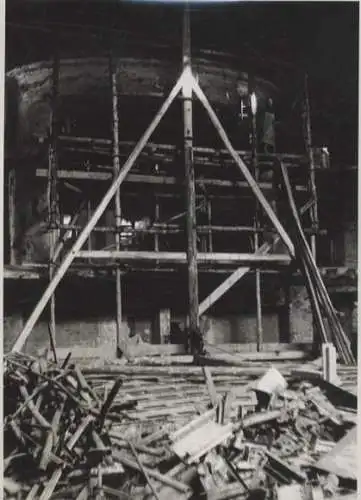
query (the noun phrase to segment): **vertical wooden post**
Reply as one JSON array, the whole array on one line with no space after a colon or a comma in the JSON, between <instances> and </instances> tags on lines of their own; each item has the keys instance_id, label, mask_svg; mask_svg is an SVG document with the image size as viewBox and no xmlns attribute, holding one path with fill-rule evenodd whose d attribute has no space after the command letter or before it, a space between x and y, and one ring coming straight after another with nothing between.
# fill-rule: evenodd
<instances>
[{"instance_id":1,"label":"vertical wooden post","mask_svg":"<svg viewBox=\"0 0 361 500\"><path fill-rule=\"evenodd\" d=\"M252 163L252 168L255 180L258 184L259 180L259 170L257 154L257 101L255 91L253 78L251 78L248 83L248 89L250 105L251 125L251 138L252 136L251 145L252 149L251 153ZM256 316L257 338L256 342L257 344L257 351L261 351L263 339L262 316L261 287L261 271L257 267L255 275L256 301ZM255 212L255 227L254 240L255 252L257 252L259 248L259 209L260 209L258 201L256 199Z\"/></svg>"},{"instance_id":2,"label":"vertical wooden post","mask_svg":"<svg viewBox=\"0 0 361 500\"><path fill-rule=\"evenodd\" d=\"M212 224L212 210L211 199L209 199L207 203L207 209L208 221L208 225L211 226ZM208 250L209 252L213 252L213 242L212 231L213 230L209 229L208 234Z\"/></svg>"},{"instance_id":3,"label":"vertical wooden post","mask_svg":"<svg viewBox=\"0 0 361 500\"><path fill-rule=\"evenodd\" d=\"M87 221L89 221L91 217L92 208L91 205L91 200L88 200L87 203ZM91 234L88 239L88 250L91 251L92 249L92 247ZM89 261L90 263L90 260Z\"/></svg>"},{"instance_id":4,"label":"vertical wooden post","mask_svg":"<svg viewBox=\"0 0 361 500\"><path fill-rule=\"evenodd\" d=\"M202 234L201 239L201 252L207 252L208 250L208 241L207 234ZM203 218L203 214L207 208L207 212L208 210L208 205L206 196L201 197L202 201L201 202L201 206L202 220ZM209 230L208 233L209 235Z\"/></svg>"},{"instance_id":5,"label":"vertical wooden post","mask_svg":"<svg viewBox=\"0 0 361 500\"><path fill-rule=\"evenodd\" d=\"M49 280L52 280L54 272L54 259L58 233L59 214L57 184L57 170L58 164L57 147L58 125L58 103L59 81L59 73L60 67L59 56L57 50L57 39L53 63L52 80L51 113L50 138L48 152L48 200L49 232L50 242L49 249ZM48 326L49 330L51 348L53 352L54 359L57 363L56 346L56 313L55 290L50 299L50 318Z\"/></svg>"},{"instance_id":6,"label":"vertical wooden post","mask_svg":"<svg viewBox=\"0 0 361 500\"><path fill-rule=\"evenodd\" d=\"M199 325L198 308L199 310L198 285L197 251L196 216L196 201L195 180L193 158L193 134L192 111L192 84L191 61L190 30L189 8L186 4L184 11L183 38L183 69L186 75L184 79L182 88L183 104L184 130L184 152L186 187L187 211L187 249L188 271L188 288L189 310L189 328L191 332L196 331Z\"/></svg>"},{"instance_id":7,"label":"vertical wooden post","mask_svg":"<svg viewBox=\"0 0 361 500\"><path fill-rule=\"evenodd\" d=\"M304 92L305 94L304 102L305 108L304 113L305 145L309 161L309 186L311 193L313 204L310 210L312 226L313 231L317 231L318 227L318 211L317 196L316 181L315 168L314 153L312 139L311 116L308 87L308 76L306 73L305 78ZM314 260L316 261L316 234L312 232L311 239L311 249Z\"/></svg>"},{"instance_id":8,"label":"vertical wooden post","mask_svg":"<svg viewBox=\"0 0 361 500\"><path fill-rule=\"evenodd\" d=\"M15 244L16 226L15 217L16 209L15 211L16 203L16 179L15 168L11 168L8 174L8 205L9 227L9 238L10 260L10 264L13 265L16 263L15 252Z\"/></svg>"},{"instance_id":9,"label":"vertical wooden post","mask_svg":"<svg viewBox=\"0 0 361 500\"><path fill-rule=\"evenodd\" d=\"M157 312L155 320L153 324L153 343L158 344L165 344L170 335L171 323L171 318L170 309L162 309Z\"/></svg>"},{"instance_id":10,"label":"vertical wooden post","mask_svg":"<svg viewBox=\"0 0 361 500\"><path fill-rule=\"evenodd\" d=\"M116 70L112 56L110 52L109 61L109 72L111 81L112 101L112 126L113 138L112 142L113 150L113 166L114 178L116 178L120 172L119 129L118 95L117 90ZM120 356L123 354L125 347L125 343L124 334L122 330L122 301L121 278L121 272L118 266L116 269L116 325L117 347L117 355ZM121 224L121 214L120 191L118 187L114 198L115 218L115 225L117 230L115 234L115 246L116 250L120 250L120 233L119 229Z\"/></svg>"},{"instance_id":11,"label":"vertical wooden post","mask_svg":"<svg viewBox=\"0 0 361 500\"><path fill-rule=\"evenodd\" d=\"M155 199L155 222L158 223L159 221L160 213L159 198L156 194ZM159 251L159 237L158 233L155 233L154 238L154 247L155 251Z\"/></svg>"},{"instance_id":12,"label":"vertical wooden post","mask_svg":"<svg viewBox=\"0 0 361 500\"><path fill-rule=\"evenodd\" d=\"M282 304L280 305L279 316L280 336L279 343L289 343L291 340L291 324L290 320L291 308L291 290L290 286L292 277L292 273L286 272L282 278Z\"/></svg>"},{"instance_id":13,"label":"vertical wooden post","mask_svg":"<svg viewBox=\"0 0 361 500\"><path fill-rule=\"evenodd\" d=\"M87 213L87 221L89 221L91 217L92 211L92 209L91 200L88 200L86 205ZM87 244L88 250L91 251L92 249L92 232L89 236ZM89 263L91 263L93 259L89 259Z\"/></svg>"}]
</instances>

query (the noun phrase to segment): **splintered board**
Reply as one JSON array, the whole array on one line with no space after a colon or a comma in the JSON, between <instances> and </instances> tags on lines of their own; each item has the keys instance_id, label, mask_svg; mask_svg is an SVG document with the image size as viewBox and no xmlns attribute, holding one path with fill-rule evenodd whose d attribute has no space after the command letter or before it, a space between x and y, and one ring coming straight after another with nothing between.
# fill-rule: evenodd
<instances>
[{"instance_id":1,"label":"splintered board","mask_svg":"<svg viewBox=\"0 0 361 500\"><path fill-rule=\"evenodd\" d=\"M316 467L318 468L337 475L342 478L348 479L357 480L357 428L356 426L346 434L334 447L331 451L317 462Z\"/></svg>"}]
</instances>

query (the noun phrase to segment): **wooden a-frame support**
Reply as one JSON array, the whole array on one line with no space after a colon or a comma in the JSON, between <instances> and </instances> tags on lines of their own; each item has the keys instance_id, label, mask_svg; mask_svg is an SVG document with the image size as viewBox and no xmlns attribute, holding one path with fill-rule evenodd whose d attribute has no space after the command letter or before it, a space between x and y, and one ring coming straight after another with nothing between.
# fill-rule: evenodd
<instances>
[{"instance_id":1,"label":"wooden a-frame support","mask_svg":"<svg viewBox=\"0 0 361 500\"><path fill-rule=\"evenodd\" d=\"M151 136L159 124L169 107L180 91L183 85L184 73L182 73L174 87L149 126L137 144L111 185L91 217L67 254L41 297L12 348L12 351L20 351L30 334L35 324L55 290L92 231L124 180Z\"/></svg>"},{"instance_id":2,"label":"wooden a-frame support","mask_svg":"<svg viewBox=\"0 0 361 500\"><path fill-rule=\"evenodd\" d=\"M290 253L291 257L294 257L294 247L287 233L250 172L234 148L208 100L193 75L189 65L182 73L168 97L126 161L86 225L59 267L30 316L12 348L12 351L20 351L30 334L35 324L55 290L102 215L136 161L138 157L170 106L184 85L191 86L193 91L203 105L225 146L236 163L259 203L263 208Z\"/></svg>"}]
</instances>

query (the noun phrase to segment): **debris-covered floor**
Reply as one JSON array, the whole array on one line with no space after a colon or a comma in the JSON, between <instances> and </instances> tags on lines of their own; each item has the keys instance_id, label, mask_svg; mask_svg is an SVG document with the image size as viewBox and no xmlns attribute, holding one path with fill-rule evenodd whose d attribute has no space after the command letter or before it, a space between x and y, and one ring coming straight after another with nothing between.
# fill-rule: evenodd
<instances>
[{"instance_id":1,"label":"debris-covered floor","mask_svg":"<svg viewBox=\"0 0 361 500\"><path fill-rule=\"evenodd\" d=\"M201 366L181 364L124 364L120 363L98 364L73 363L71 359L55 364L45 359L12 353L5 358L4 387L5 434L4 449L4 498L23 499L95 499L108 498L137 499L200 498L216 500L236 499L291 499L356 498L356 436L357 398L353 389L356 385L357 367L338 367L339 383L335 385L322 380L318 364L247 362L242 366Z\"/></svg>"}]
</instances>

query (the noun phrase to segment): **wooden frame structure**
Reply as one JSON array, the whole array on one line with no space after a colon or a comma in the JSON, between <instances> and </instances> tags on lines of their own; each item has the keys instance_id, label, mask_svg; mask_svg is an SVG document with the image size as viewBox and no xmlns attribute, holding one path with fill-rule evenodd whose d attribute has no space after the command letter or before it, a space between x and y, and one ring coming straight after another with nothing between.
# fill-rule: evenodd
<instances>
[{"instance_id":1,"label":"wooden frame structure","mask_svg":"<svg viewBox=\"0 0 361 500\"><path fill-rule=\"evenodd\" d=\"M105 171L89 172L78 170L63 170L58 168L56 153L56 141L78 142L76 138L58 136L56 128L56 103L59 62L55 60L53 70L54 85L52 138L49 153L49 171L40 168L36 170L37 177L47 177L51 198L49 207L56 205L56 179L113 180L100 202L84 226L77 225L77 213L65 228L80 231L76 240L57 267L53 267L64 246L64 241L52 238L50 257L49 283L13 346L12 351L18 351L22 349L35 324L49 302L51 310L50 338L55 353L55 291L75 259L86 259L91 267L91 259L100 259L106 262L112 262L116 272L116 317L117 345L120 352L126 353L127 348L126 341L122 334L122 273L118 263L132 261L162 264L187 265L188 277L188 308L189 328L194 329L199 326L199 318L234 285L255 266L256 270L257 314L257 349L261 350L262 338L262 314L260 294L260 264L273 265L287 265L294 256L294 245L262 190L272 188L271 183L259 181L259 165L274 161L269 156L265 158L258 154L255 141L251 157L254 169L252 173L243 159L249 152L239 153L233 146L215 112L192 72L191 59L189 12L185 9L183 41L183 71L170 93L122 166L121 161L122 155L119 134L118 104L115 71L111 55L109 59L109 76L112 93L112 141L89 139L89 147L111 147L113 160L112 172ZM135 163L145 151L151 137L171 105L181 93L183 104L183 123L184 127L183 156L185 171L187 252L161 252L157 243L158 235L163 231L179 231L177 224L163 224L159 222L159 205L156 206L156 220L152 227L141 230L155 234L155 252L125 251L120 249L121 213L120 187L123 182L143 183L178 184L177 178L161 176L155 177L141 173L130 173ZM196 226L197 202L196 186L200 181L195 179L194 170L195 163L217 165L219 153L209 161L209 156L216 152L206 148L193 147L192 104L194 95L200 102L224 145L223 157L219 165L228 165L230 158L242 174L243 180L235 181L208 179L200 180L203 185L231 186L235 185L250 189L256 203L256 213L260 208L264 211L276 231L273 242L259 246L258 235L262 230L256 218L254 226L223 227L211 224L212 209L211 204L207 203L208 225ZM212 251L212 233L218 231L244 231L253 234L255 250L253 254L218 253ZM199 303L198 290L198 266L211 264L239 266L211 293ZM90 245L86 251L82 248L93 231L115 232L115 250L93 250ZM115 227L97 225L107 207L114 202ZM211 252L197 252L197 231L207 236ZM274 254L272 249L279 241L283 242L290 256ZM160 153L165 160L173 151L175 146L157 145ZM314 159L310 157L312 178L311 182L312 194L316 197L314 177ZM315 198L306 204L302 211L314 208ZM313 155L310 140L310 125L308 120L308 133L309 155ZM299 161L299 157L288 155L288 162ZM64 229L58 220L55 228ZM298 191L304 190L303 186L297 186ZM49 216L53 217L54 213L50 211ZM317 219L317 210L313 217ZM309 103L307 109L309 119Z\"/></svg>"}]
</instances>

